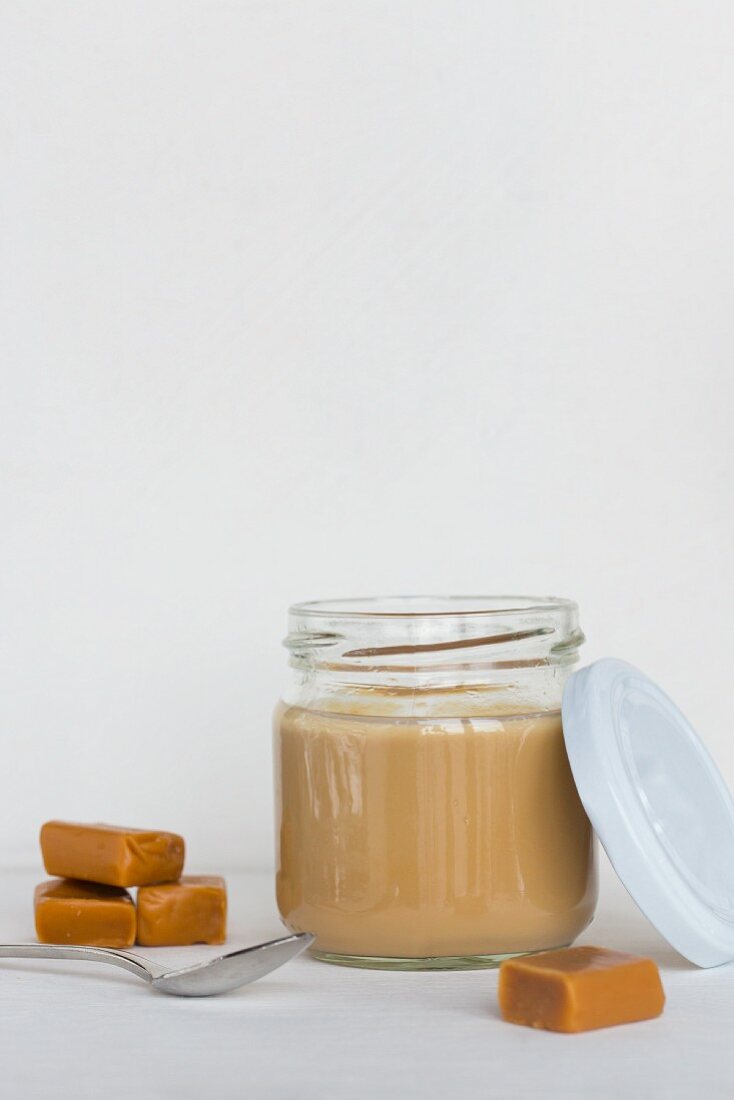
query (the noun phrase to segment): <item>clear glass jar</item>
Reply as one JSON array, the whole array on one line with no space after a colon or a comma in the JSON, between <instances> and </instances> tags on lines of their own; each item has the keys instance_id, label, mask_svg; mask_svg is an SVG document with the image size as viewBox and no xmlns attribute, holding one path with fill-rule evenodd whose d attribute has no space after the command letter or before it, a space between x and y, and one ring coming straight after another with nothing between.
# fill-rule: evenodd
<instances>
[{"instance_id":1,"label":"clear glass jar","mask_svg":"<svg viewBox=\"0 0 734 1100\"><path fill-rule=\"evenodd\" d=\"M275 714L276 817L278 853L277 898L287 928L315 933L314 955L329 962L390 969L465 968L496 965L506 956L569 944L592 919L597 894L593 834L573 781L563 742L560 708L563 687L582 641L576 604L569 600L508 597L402 597L301 603L290 609L290 684Z\"/></svg>"}]
</instances>

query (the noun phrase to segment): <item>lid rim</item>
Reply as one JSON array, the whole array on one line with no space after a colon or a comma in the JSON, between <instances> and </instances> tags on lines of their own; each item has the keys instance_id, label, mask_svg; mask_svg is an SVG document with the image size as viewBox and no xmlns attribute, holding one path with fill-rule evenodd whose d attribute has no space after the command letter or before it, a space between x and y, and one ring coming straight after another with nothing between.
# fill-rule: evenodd
<instances>
[{"instance_id":1,"label":"lid rim","mask_svg":"<svg viewBox=\"0 0 734 1100\"><path fill-rule=\"evenodd\" d=\"M500 617L508 615L541 614L556 611L579 611L576 601L563 597L511 594L477 595L428 594L338 598L303 601L291 604L288 614L301 617L316 616L332 619L406 619L455 618ZM433 608L418 609L422 601L436 604ZM386 605L404 605L402 610ZM465 606L473 603L485 605L477 607Z\"/></svg>"}]
</instances>

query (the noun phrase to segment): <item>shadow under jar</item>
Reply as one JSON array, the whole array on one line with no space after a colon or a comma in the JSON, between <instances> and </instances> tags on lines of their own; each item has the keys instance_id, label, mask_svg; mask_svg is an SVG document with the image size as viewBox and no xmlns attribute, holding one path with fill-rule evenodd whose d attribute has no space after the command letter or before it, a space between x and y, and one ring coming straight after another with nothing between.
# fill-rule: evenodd
<instances>
[{"instance_id":1,"label":"shadow under jar","mask_svg":"<svg viewBox=\"0 0 734 1100\"><path fill-rule=\"evenodd\" d=\"M582 641L576 603L564 599L512 597L400 597L303 603L291 607L289 636L291 683L275 713L276 822L278 843L277 901L287 928L316 934L313 955L328 962L385 969L457 969L494 966L509 955L568 945L592 919L597 893L593 833L575 788L564 745L560 710L562 691Z\"/></svg>"}]
</instances>

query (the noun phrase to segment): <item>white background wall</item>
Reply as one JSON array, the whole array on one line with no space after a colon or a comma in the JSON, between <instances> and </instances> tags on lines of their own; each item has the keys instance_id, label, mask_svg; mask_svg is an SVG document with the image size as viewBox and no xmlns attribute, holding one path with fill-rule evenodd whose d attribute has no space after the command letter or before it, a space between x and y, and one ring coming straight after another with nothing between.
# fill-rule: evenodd
<instances>
[{"instance_id":1,"label":"white background wall","mask_svg":"<svg viewBox=\"0 0 734 1100\"><path fill-rule=\"evenodd\" d=\"M589 642L584 656L623 655L658 677L690 714L734 783L730 688L734 612L732 490L734 8L730 3L401 0L228 0L4 0L0 14L0 139L2 206L0 637L0 859L34 861L37 825L51 815L167 826L186 832L192 863L212 868L272 858L269 716L285 666L285 610L292 599L424 590L553 593L578 598Z\"/></svg>"}]
</instances>

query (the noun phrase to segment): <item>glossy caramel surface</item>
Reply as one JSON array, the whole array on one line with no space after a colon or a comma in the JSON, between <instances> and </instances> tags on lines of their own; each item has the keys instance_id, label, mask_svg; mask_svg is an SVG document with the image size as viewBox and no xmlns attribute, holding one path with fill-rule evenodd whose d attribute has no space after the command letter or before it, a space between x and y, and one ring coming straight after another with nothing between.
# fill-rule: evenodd
<instances>
[{"instance_id":1,"label":"glossy caramel surface","mask_svg":"<svg viewBox=\"0 0 734 1100\"><path fill-rule=\"evenodd\" d=\"M34 911L37 939L42 943L65 944L125 948L135 943L136 915L132 899L125 889L76 881L54 879L37 885L34 896Z\"/></svg>"},{"instance_id":2,"label":"glossy caramel surface","mask_svg":"<svg viewBox=\"0 0 734 1100\"><path fill-rule=\"evenodd\" d=\"M83 824L54 820L45 823L41 828L40 841L45 869L49 874L110 885L126 887L175 880L180 876L183 867L185 847L183 837L163 831L126 828L100 824Z\"/></svg>"},{"instance_id":3,"label":"glossy caramel surface","mask_svg":"<svg viewBox=\"0 0 734 1100\"><path fill-rule=\"evenodd\" d=\"M665 998L657 966L652 960L596 946L582 946L505 961L500 968L498 995L502 1015L508 1021L532 1027L565 1032L576 1032L648 1019L662 1014Z\"/></svg>"},{"instance_id":4,"label":"glossy caramel surface","mask_svg":"<svg viewBox=\"0 0 734 1100\"><path fill-rule=\"evenodd\" d=\"M226 936L227 895L225 881L219 876L183 876L178 882L142 887L138 891L137 903L138 919L137 943L146 946L179 946L199 943L224 944Z\"/></svg>"}]
</instances>

